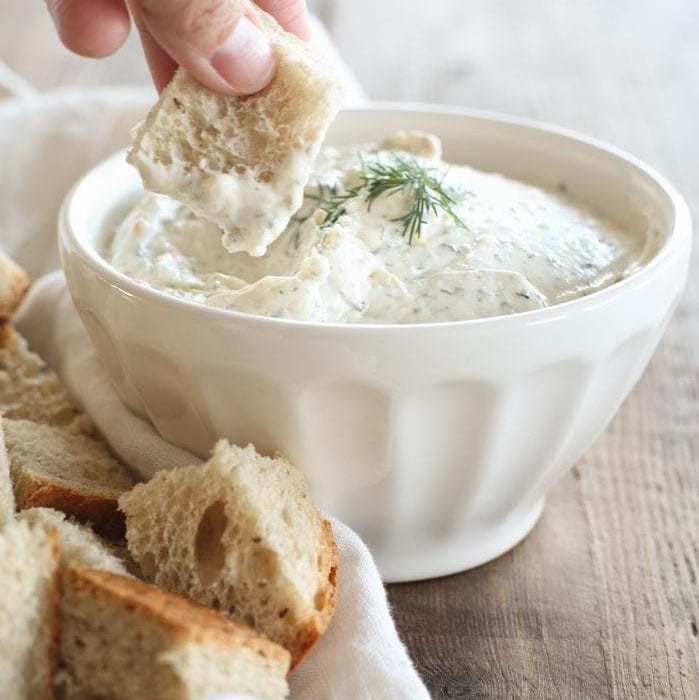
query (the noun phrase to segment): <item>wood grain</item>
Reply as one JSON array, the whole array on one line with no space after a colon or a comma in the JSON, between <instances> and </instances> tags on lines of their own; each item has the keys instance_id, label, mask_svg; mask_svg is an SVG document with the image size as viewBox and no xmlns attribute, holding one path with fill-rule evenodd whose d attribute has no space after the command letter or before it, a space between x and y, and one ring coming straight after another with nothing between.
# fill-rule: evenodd
<instances>
[{"instance_id":1,"label":"wood grain","mask_svg":"<svg viewBox=\"0 0 699 700\"><path fill-rule=\"evenodd\" d=\"M602 439L587 456L550 494L543 518L530 537L512 552L474 571L434 581L391 586L389 592L399 629L435 698L497 697L576 698L699 698L699 259L695 253L687 292L647 372ZM614 142L656 165L682 189L695 213L699 207L699 40L699 5L693 0L601 0L571 1L441 0L438 4L398 0L317 0L314 4L372 97L446 102L518 114L563 124ZM41 6L21 0L0 0L0 57L42 88L148 80L135 39L117 56L100 63L71 57L60 48Z\"/></svg>"}]
</instances>

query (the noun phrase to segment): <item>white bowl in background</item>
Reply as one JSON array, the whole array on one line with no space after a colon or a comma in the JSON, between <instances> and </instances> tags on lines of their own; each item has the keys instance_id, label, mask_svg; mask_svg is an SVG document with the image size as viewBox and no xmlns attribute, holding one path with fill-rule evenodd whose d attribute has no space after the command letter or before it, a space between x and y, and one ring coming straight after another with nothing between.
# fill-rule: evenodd
<instances>
[{"instance_id":1,"label":"white bowl in background","mask_svg":"<svg viewBox=\"0 0 699 700\"><path fill-rule=\"evenodd\" d=\"M564 184L571 195L606 216L638 231L654 230L662 242L658 254L634 276L578 300L516 315L469 321L415 325L340 325L273 319L206 307L177 299L133 281L113 269L99 254L106 232L142 189L138 176L119 153L92 169L67 196L60 217L60 248L68 285L80 315L124 403L149 420L167 440L205 456L219 436L266 451L280 450L307 474L319 505L353 527L369 545L386 581L406 581L452 573L487 562L518 543L536 523L549 486L576 462L602 432L640 376L663 333L683 289L689 260L691 225L687 204L667 181L645 165L614 148L558 128L473 111L389 105L343 111L329 133L329 143L344 144L375 140L397 129L423 129L441 136L446 158L550 188Z\"/></svg>"}]
</instances>

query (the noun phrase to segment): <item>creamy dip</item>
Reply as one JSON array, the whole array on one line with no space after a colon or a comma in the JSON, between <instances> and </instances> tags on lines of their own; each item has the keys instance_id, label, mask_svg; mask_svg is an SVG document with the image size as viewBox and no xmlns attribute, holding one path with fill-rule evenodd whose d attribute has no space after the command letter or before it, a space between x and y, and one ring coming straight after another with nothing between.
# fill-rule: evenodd
<instances>
[{"instance_id":1,"label":"creamy dip","mask_svg":"<svg viewBox=\"0 0 699 700\"><path fill-rule=\"evenodd\" d=\"M483 318L541 308L586 295L626 277L645 260L645 236L623 230L563 196L497 175L443 162L438 138L417 132L398 132L379 145L342 148L326 147L317 158L302 205L282 233L261 256L225 250L220 230L177 202L161 195L144 194L109 239L104 253L112 265L126 275L178 297L212 306L272 317L332 323L418 323ZM367 202L360 174L373 164L393 165L401 160L424 169L452 198L451 212L438 208L425 214L419 237L408 240L400 220L416 201L411 191L392 191ZM360 193L344 200L336 220L328 223L327 193L345 194L353 190Z\"/></svg>"},{"instance_id":2,"label":"creamy dip","mask_svg":"<svg viewBox=\"0 0 699 700\"><path fill-rule=\"evenodd\" d=\"M257 172L247 170L234 174L219 172L205 175L196 171L187 172L173 162L167 166L139 161L138 165L145 175L145 181L157 192L171 192L167 184L170 179L184 183L177 191L177 197L201 218L220 228L222 245L230 253L245 252L255 256L263 255L269 245L283 232L292 216L303 204L304 185L309 179L313 160L312 155L304 150L293 154L278 166L275 173L266 178Z\"/></svg>"}]
</instances>

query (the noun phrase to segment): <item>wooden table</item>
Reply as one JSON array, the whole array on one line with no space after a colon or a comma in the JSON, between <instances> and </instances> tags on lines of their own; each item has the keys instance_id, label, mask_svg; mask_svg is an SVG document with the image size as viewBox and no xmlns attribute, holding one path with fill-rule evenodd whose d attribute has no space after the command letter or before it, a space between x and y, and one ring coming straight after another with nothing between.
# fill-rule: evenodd
<instances>
[{"instance_id":1,"label":"wooden table","mask_svg":"<svg viewBox=\"0 0 699 700\"><path fill-rule=\"evenodd\" d=\"M687 293L646 374L607 432L587 456L550 494L543 519L525 542L495 562L463 574L429 582L391 586L389 591L399 629L434 697L699 698L699 260L695 254ZM569 1L441 0L432 4L395 0L326 0L315 4L372 97L446 102L507 112L564 124L614 142L648 160L676 182L696 211L699 201L699 4L690 0L601 0ZM0 57L43 89L62 85L144 81L146 77L135 40L117 57L99 63L68 56L57 43L40 5L21 0L0 0Z\"/></svg>"}]
</instances>

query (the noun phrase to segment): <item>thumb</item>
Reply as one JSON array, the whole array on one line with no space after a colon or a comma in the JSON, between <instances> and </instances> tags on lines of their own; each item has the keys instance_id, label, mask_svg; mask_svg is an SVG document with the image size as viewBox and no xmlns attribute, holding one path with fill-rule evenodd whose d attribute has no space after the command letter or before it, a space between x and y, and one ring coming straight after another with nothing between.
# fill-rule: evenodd
<instances>
[{"instance_id":1,"label":"thumb","mask_svg":"<svg viewBox=\"0 0 699 700\"><path fill-rule=\"evenodd\" d=\"M226 94L245 95L254 93L265 87L273 77L275 66L274 54L270 42L259 28L249 0L129 0L131 12L142 33L147 33L180 65L186 69L200 82L215 91Z\"/></svg>"}]
</instances>

